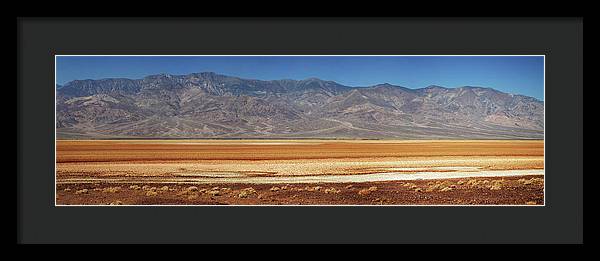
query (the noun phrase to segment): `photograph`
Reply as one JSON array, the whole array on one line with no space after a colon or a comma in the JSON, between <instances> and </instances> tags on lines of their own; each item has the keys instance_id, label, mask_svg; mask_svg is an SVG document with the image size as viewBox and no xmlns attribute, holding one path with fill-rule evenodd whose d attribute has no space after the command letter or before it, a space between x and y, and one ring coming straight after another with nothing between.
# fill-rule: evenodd
<instances>
[{"instance_id":1,"label":"photograph","mask_svg":"<svg viewBox=\"0 0 600 261\"><path fill-rule=\"evenodd\" d=\"M538 207L545 205L545 55L179 55L56 55L54 59L55 95L55 206L323 206L419 206L505 206Z\"/></svg>"}]
</instances>

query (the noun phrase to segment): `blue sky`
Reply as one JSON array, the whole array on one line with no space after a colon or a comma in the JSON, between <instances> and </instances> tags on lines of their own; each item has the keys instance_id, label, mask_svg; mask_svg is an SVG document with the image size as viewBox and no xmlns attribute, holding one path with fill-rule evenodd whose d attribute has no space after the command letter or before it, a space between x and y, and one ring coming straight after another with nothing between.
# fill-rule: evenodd
<instances>
[{"instance_id":1,"label":"blue sky","mask_svg":"<svg viewBox=\"0 0 600 261\"><path fill-rule=\"evenodd\" d=\"M543 101L544 81L544 61L542 56L56 56L57 84L64 84L73 80L111 78L128 78L137 79L152 74L167 73L175 75L209 71L221 74L245 78L265 80L288 79L303 79L315 77L325 80L332 80L344 85L360 87L386 83L412 88L420 88L432 85L438 85L446 87L475 86L489 87L505 92L531 96Z\"/></svg>"}]
</instances>

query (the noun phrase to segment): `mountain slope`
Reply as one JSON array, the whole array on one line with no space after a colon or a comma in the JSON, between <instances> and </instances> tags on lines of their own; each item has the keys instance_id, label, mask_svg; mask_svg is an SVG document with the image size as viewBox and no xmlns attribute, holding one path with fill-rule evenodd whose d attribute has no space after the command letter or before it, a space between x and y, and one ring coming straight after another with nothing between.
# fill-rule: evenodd
<instances>
[{"instance_id":1,"label":"mountain slope","mask_svg":"<svg viewBox=\"0 0 600 261\"><path fill-rule=\"evenodd\" d=\"M474 87L447 88L434 86L418 89L413 89L387 84L356 88L314 78L303 80L280 80L266 81L238 78L207 72L184 75L153 75L138 79L75 80L57 88L57 137L62 138L387 138L412 139L543 139L543 102L527 96L508 94L490 88Z\"/></svg>"}]
</instances>

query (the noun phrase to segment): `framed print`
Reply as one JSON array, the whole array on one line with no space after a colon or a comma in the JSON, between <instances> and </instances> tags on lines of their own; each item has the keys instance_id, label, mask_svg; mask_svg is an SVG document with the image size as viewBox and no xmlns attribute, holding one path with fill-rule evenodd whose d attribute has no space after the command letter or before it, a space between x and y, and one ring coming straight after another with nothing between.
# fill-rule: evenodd
<instances>
[{"instance_id":1,"label":"framed print","mask_svg":"<svg viewBox=\"0 0 600 261\"><path fill-rule=\"evenodd\" d=\"M583 18L553 18L260 18L17 18L18 173L18 243L581 243L583 239Z\"/></svg>"}]
</instances>

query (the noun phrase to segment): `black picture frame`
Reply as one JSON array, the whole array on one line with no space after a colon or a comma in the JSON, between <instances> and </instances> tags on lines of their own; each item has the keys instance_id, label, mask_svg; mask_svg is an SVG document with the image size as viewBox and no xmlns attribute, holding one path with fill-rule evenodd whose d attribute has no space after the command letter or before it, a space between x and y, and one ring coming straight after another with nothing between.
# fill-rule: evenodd
<instances>
[{"instance_id":1,"label":"black picture frame","mask_svg":"<svg viewBox=\"0 0 600 261\"><path fill-rule=\"evenodd\" d=\"M583 239L583 104L583 18L207 18L18 18L17 23L17 79L18 83L17 160L17 241L21 243L581 243ZM265 207L221 208L206 206L180 207L58 208L54 206L54 58L56 54L309 54L506 55L545 55L545 123L546 205L542 207L409 207Z\"/></svg>"}]
</instances>

